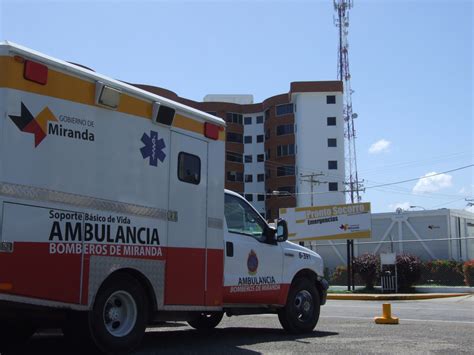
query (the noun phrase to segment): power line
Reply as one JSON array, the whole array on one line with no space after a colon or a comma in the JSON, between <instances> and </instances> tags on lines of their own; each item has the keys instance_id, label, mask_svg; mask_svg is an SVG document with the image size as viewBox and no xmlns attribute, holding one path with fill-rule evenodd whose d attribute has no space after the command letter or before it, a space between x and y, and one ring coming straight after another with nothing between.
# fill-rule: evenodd
<instances>
[{"instance_id":1,"label":"power line","mask_svg":"<svg viewBox=\"0 0 474 355\"><path fill-rule=\"evenodd\" d=\"M394 182L378 185L371 186L367 186L366 189L373 188L375 188L387 186L410 182L419 180L429 178L451 172L462 170L474 166L474 164L470 164L470 165L465 166L454 169L453 169L438 173L420 177Z\"/></svg>"}]
</instances>

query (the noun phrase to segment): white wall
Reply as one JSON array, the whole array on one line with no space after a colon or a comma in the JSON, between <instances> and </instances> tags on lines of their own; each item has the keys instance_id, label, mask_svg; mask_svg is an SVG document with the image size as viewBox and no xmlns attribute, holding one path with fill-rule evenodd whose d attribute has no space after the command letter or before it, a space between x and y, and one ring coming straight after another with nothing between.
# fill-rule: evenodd
<instances>
[{"instance_id":1,"label":"white wall","mask_svg":"<svg viewBox=\"0 0 474 355\"><path fill-rule=\"evenodd\" d=\"M264 166L264 162L257 162L257 154L264 154L264 141L260 143L257 143L257 135L264 135L264 123L256 124L256 116L264 116L264 112L260 113L243 114L243 119L245 123L245 117L251 117L253 122L249 125L244 125L244 137L249 135L252 136L252 144L244 144L244 191L246 194L253 193L253 199L252 204L260 213L265 213L265 201L258 201L257 194L265 194L265 179L261 182L257 182L257 174L265 174ZM250 183L245 183L245 176L248 174L252 174L254 180ZM252 155L252 163L245 163L245 155Z\"/></svg>"},{"instance_id":2,"label":"white wall","mask_svg":"<svg viewBox=\"0 0 474 355\"><path fill-rule=\"evenodd\" d=\"M334 92L326 92L322 93L294 93L292 100L296 106L295 116L297 153L296 152L297 180L296 186L298 193L297 206L311 206L311 183L301 181L301 174L305 175L313 173L323 173L324 175L314 178L321 181L338 183L338 192L329 192L328 183L314 184L313 189L313 202L315 206L319 205L340 204L346 203L343 191L346 187L343 183L345 179L344 140L343 101L342 93ZM337 160L338 164L337 170L328 170L328 160ZM336 104L326 104L326 95L336 95ZM327 138L337 138L337 147L328 147ZM336 126L327 126L327 117L336 117Z\"/></svg>"}]
</instances>

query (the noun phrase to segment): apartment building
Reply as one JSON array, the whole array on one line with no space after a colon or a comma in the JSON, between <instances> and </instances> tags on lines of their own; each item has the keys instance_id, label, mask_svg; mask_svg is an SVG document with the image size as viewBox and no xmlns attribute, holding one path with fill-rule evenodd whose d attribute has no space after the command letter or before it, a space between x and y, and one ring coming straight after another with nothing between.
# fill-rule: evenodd
<instances>
[{"instance_id":1,"label":"apartment building","mask_svg":"<svg viewBox=\"0 0 474 355\"><path fill-rule=\"evenodd\" d=\"M226 159L224 176L226 188L239 192L266 218L270 220L278 217L279 208L288 207L335 204L345 203L344 188L345 165L344 154L343 87L341 81L313 81L311 82L292 82L288 93L273 96L260 103L254 103L252 95L207 95L202 102L185 99L166 89L143 85L135 85L141 88L223 118L227 122L226 135Z\"/></svg>"}]
</instances>

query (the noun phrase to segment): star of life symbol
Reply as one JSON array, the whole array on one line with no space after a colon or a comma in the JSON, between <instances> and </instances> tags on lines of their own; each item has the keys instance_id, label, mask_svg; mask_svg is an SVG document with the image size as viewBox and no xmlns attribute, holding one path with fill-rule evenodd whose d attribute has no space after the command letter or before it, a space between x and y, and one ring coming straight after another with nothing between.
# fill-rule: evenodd
<instances>
[{"instance_id":1,"label":"star of life symbol","mask_svg":"<svg viewBox=\"0 0 474 355\"><path fill-rule=\"evenodd\" d=\"M162 138L158 139L158 132L150 131L150 136L145 133L142 136L141 140L144 145L145 146L140 149L143 159L149 158L149 165L157 167L159 159L162 163L166 156L163 150L166 146L164 141Z\"/></svg>"}]
</instances>

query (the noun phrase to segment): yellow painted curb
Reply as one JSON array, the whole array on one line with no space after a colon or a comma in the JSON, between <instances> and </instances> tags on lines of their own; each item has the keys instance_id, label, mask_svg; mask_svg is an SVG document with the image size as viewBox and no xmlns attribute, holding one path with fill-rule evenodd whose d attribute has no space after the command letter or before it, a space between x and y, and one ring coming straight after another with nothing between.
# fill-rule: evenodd
<instances>
[{"instance_id":1,"label":"yellow painted curb","mask_svg":"<svg viewBox=\"0 0 474 355\"><path fill-rule=\"evenodd\" d=\"M385 294L387 295L379 294L374 295L368 294L328 294L327 297L328 300L365 300L369 301L390 300L420 300L429 299L444 298L466 296L471 294L468 293L445 293L441 294Z\"/></svg>"}]
</instances>

